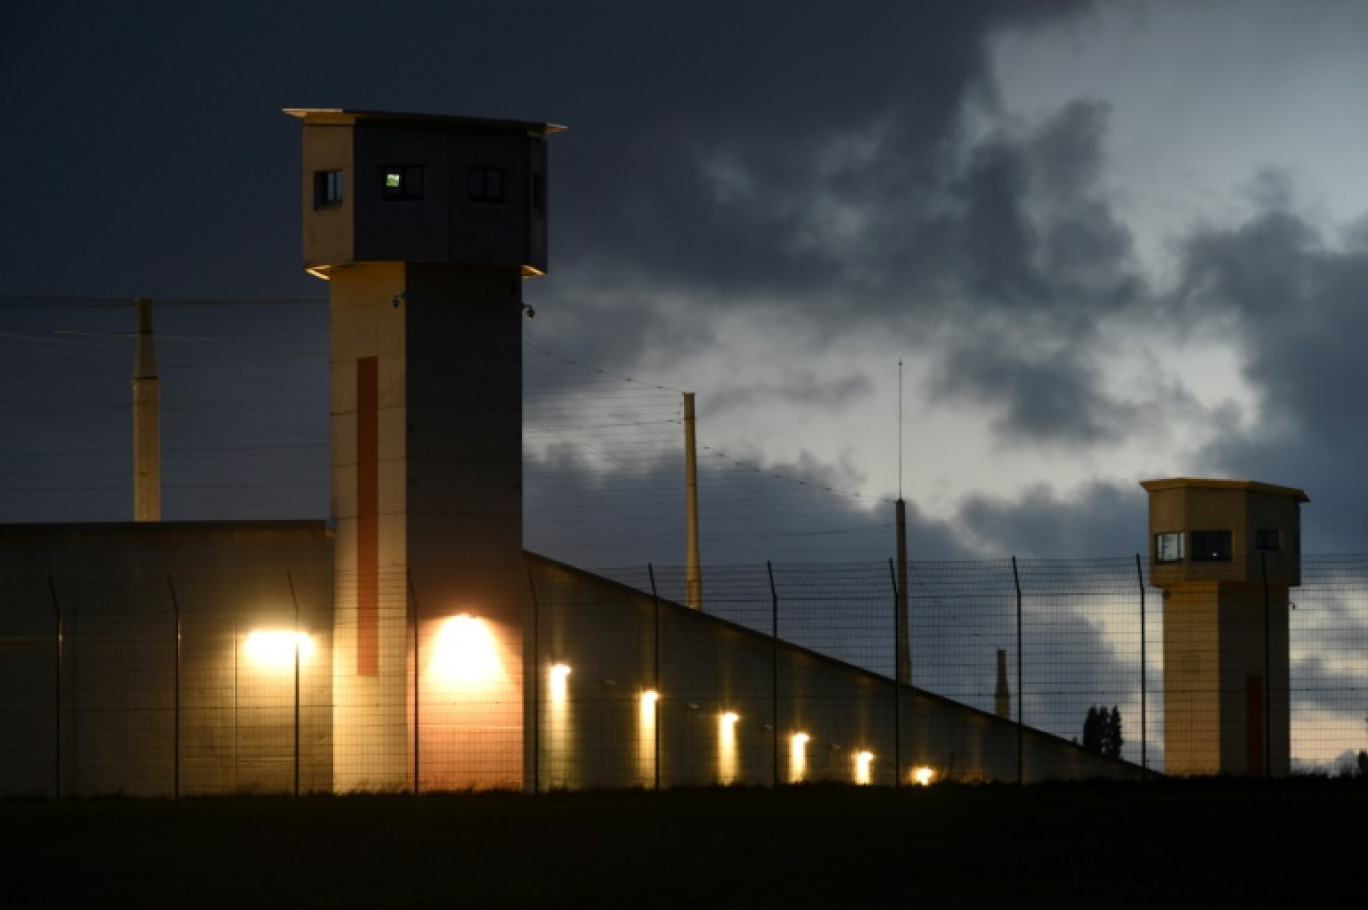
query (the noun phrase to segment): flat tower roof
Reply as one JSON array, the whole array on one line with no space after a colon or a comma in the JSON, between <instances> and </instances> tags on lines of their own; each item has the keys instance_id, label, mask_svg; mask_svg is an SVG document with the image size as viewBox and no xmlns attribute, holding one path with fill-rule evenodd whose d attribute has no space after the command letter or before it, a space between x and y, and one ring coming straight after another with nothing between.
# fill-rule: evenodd
<instances>
[{"instance_id":1,"label":"flat tower roof","mask_svg":"<svg viewBox=\"0 0 1368 910\"><path fill-rule=\"evenodd\" d=\"M399 125L403 124L436 126L445 125L496 131L522 131L543 136L566 130L565 126L544 122L509 119L485 118L382 111L369 111L333 108L285 108L284 113L306 121L329 125L350 125L369 122L383 122Z\"/></svg>"},{"instance_id":2,"label":"flat tower roof","mask_svg":"<svg viewBox=\"0 0 1368 910\"><path fill-rule=\"evenodd\" d=\"M1218 489L1260 493L1291 498L1302 503L1310 502L1309 496L1303 490L1255 481L1193 478L1173 478L1145 481L1141 481L1140 485L1149 492L1183 488Z\"/></svg>"}]
</instances>

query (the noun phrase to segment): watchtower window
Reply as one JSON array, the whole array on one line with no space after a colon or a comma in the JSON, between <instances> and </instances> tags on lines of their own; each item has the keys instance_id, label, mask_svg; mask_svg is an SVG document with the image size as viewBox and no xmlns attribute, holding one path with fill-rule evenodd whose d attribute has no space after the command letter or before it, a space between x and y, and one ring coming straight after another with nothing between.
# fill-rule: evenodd
<instances>
[{"instance_id":1,"label":"watchtower window","mask_svg":"<svg viewBox=\"0 0 1368 910\"><path fill-rule=\"evenodd\" d=\"M420 165L392 165L382 168L382 197L387 200L421 200L424 194L424 167Z\"/></svg>"},{"instance_id":2,"label":"watchtower window","mask_svg":"<svg viewBox=\"0 0 1368 910\"><path fill-rule=\"evenodd\" d=\"M315 171L314 178L314 205L315 209L321 208L332 205L340 204L343 198L343 174L341 170Z\"/></svg>"},{"instance_id":3,"label":"watchtower window","mask_svg":"<svg viewBox=\"0 0 1368 910\"><path fill-rule=\"evenodd\" d=\"M1232 551L1231 532L1227 530L1217 531L1191 531L1192 545L1192 561L1232 561Z\"/></svg>"},{"instance_id":4,"label":"watchtower window","mask_svg":"<svg viewBox=\"0 0 1368 910\"><path fill-rule=\"evenodd\" d=\"M1256 547L1259 550L1274 551L1280 550L1280 540L1278 530L1273 530L1264 529L1256 531Z\"/></svg>"},{"instance_id":5,"label":"watchtower window","mask_svg":"<svg viewBox=\"0 0 1368 910\"><path fill-rule=\"evenodd\" d=\"M1183 537L1182 532L1164 532L1156 535L1155 545L1156 549L1156 562L1161 563L1181 562L1184 558Z\"/></svg>"},{"instance_id":6,"label":"watchtower window","mask_svg":"<svg viewBox=\"0 0 1368 910\"><path fill-rule=\"evenodd\" d=\"M469 200L473 202L500 204L504 201L505 171L500 168L473 166L469 168L468 184Z\"/></svg>"}]
</instances>

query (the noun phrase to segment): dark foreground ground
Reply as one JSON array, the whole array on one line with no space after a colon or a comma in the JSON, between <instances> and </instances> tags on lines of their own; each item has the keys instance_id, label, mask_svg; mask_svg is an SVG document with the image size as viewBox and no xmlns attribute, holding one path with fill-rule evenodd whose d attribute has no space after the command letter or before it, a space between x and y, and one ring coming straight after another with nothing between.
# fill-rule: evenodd
<instances>
[{"instance_id":1,"label":"dark foreground ground","mask_svg":"<svg viewBox=\"0 0 1368 910\"><path fill-rule=\"evenodd\" d=\"M1139 906L1304 907L1326 902L1359 906L1368 887L1368 786L1357 781L1299 780L1270 784L1227 782L962 787L746 789L517 795L388 796L147 800L0 801L0 906L607 907L744 908L958 906Z\"/></svg>"}]
</instances>

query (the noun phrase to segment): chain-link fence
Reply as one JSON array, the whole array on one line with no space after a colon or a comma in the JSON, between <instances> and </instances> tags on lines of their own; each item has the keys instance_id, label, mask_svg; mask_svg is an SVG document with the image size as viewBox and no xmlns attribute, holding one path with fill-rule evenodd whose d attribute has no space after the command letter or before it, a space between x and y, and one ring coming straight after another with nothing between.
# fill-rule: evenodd
<instances>
[{"instance_id":1,"label":"chain-link fence","mask_svg":"<svg viewBox=\"0 0 1368 910\"><path fill-rule=\"evenodd\" d=\"M427 598L412 572L379 579L378 658L369 669L357 666L358 621L341 593L346 582L311 565L269 573L162 575L123 568L120 582L54 574L4 585L0 622L0 793L25 794L304 792L361 789L431 792L472 786L559 787L779 784L823 780L898 785L924 777L1024 781L1071 777L1137 777L1141 772L1265 774L1350 768L1368 738L1368 556L1305 557L1299 588L1257 583L1168 597L1151 585L1145 560L913 562L901 593L892 563L711 567L703 574L701 610L683 606L689 579L679 566L588 573L529 555L522 627ZM1089 742L1084 720L1093 708L1115 709L1124 741ZM899 674L900 612L905 598L908 662ZM1206 637L1192 631L1192 616L1209 615L1219 628ZM1206 748L1216 767L1194 764ZM1119 746L1119 760L1097 754Z\"/></svg>"}]
</instances>

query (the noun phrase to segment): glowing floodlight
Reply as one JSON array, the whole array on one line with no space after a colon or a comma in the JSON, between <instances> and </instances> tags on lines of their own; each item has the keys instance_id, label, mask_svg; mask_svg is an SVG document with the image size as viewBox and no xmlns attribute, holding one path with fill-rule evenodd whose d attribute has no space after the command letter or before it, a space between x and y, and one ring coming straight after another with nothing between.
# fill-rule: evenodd
<instances>
[{"instance_id":1,"label":"glowing floodlight","mask_svg":"<svg viewBox=\"0 0 1368 910\"><path fill-rule=\"evenodd\" d=\"M855 755L855 781L857 785L868 785L871 780L871 768L874 756L871 752L865 751L861 751Z\"/></svg>"},{"instance_id":2,"label":"glowing floodlight","mask_svg":"<svg viewBox=\"0 0 1368 910\"><path fill-rule=\"evenodd\" d=\"M568 677L571 673L571 669L567 664L557 663L550 668L550 697L554 703L563 703L568 696Z\"/></svg>"},{"instance_id":3,"label":"glowing floodlight","mask_svg":"<svg viewBox=\"0 0 1368 910\"><path fill-rule=\"evenodd\" d=\"M657 778L656 758L657 754L657 705L660 694L654 690L646 690L640 695L638 734L638 769L642 782L648 786L654 786Z\"/></svg>"},{"instance_id":4,"label":"glowing floodlight","mask_svg":"<svg viewBox=\"0 0 1368 910\"><path fill-rule=\"evenodd\" d=\"M737 749L735 728L739 717L735 712L725 712L719 716L719 732L718 773L720 782L724 785L730 784L735 780L737 772Z\"/></svg>"},{"instance_id":5,"label":"glowing floodlight","mask_svg":"<svg viewBox=\"0 0 1368 910\"><path fill-rule=\"evenodd\" d=\"M790 739L791 746L790 753L790 768L789 779L791 783L799 783L805 779L807 769L806 748L810 738L808 734L803 732L793 733Z\"/></svg>"},{"instance_id":6,"label":"glowing floodlight","mask_svg":"<svg viewBox=\"0 0 1368 910\"><path fill-rule=\"evenodd\" d=\"M932 768L925 766L917 767L913 772L913 779L919 784L923 786L929 785L934 778L934 772Z\"/></svg>"},{"instance_id":7,"label":"glowing floodlight","mask_svg":"<svg viewBox=\"0 0 1368 910\"><path fill-rule=\"evenodd\" d=\"M244 651L249 661L264 668L284 669L293 666L297 648L300 661L305 662L312 657L314 650L313 640L307 633L290 630L257 630L248 634L244 643Z\"/></svg>"},{"instance_id":8,"label":"glowing floodlight","mask_svg":"<svg viewBox=\"0 0 1368 910\"><path fill-rule=\"evenodd\" d=\"M450 684L465 684L489 682L497 678L503 671L494 637L485 621L463 614L445 621L438 634L430 667L434 675Z\"/></svg>"}]
</instances>

